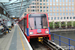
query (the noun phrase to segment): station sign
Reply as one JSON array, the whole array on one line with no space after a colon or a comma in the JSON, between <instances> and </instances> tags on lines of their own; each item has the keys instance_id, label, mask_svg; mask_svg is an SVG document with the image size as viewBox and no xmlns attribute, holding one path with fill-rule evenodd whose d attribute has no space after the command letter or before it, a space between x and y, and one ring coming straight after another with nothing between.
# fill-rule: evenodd
<instances>
[{"instance_id":1,"label":"station sign","mask_svg":"<svg viewBox=\"0 0 75 50\"><path fill-rule=\"evenodd\" d=\"M19 18L14 18L13 16L13 19L17 19Z\"/></svg>"}]
</instances>

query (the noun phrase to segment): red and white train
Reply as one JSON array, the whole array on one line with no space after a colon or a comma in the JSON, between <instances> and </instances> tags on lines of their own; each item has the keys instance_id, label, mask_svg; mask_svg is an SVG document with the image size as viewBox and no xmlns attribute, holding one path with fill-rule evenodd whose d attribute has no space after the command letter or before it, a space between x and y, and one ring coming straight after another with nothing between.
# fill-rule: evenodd
<instances>
[{"instance_id":1,"label":"red and white train","mask_svg":"<svg viewBox=\"0 0 75 50\"><path fill-rule=\"evenodd\" d=\"M51 35L49 26L48 15L45 13L30 13L32 14L28 14L20 20L19 21L18 23L21 29L29 42L30 42L30 39L33 38L44 37L42 38L47 37L48 37L49 40L51 40Z\"/></svg>"}]
</instances>

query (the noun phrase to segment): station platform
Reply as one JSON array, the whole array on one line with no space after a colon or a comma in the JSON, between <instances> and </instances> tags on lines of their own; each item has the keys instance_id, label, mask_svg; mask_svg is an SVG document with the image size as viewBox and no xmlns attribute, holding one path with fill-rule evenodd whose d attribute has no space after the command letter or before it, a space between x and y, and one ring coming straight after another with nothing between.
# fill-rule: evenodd
<instances>
[{"instance_id":1,"label":"station platform","mask_svg":"<svg viewBox=\"0 0 75 50\"><path fill-rule=\"evenodd\" d=\"M32 50L32 49L29 43L26 38L23 34L21 30L18 25L15 25L13 29L12 27L12 29L9 34L8 32L7 34L0 38L0 50Z\"/></svg>"}]
</instances>

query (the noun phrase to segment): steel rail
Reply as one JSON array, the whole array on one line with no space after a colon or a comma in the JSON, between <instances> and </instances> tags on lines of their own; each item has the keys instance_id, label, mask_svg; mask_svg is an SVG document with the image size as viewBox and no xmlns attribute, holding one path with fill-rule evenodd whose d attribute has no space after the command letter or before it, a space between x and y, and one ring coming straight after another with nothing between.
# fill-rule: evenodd
<instances>
[{"instance_id":1,"label":"steel rail","mask_svg":"<svg viewBox=\"0 0 75 50\"><path fill-rule=\"evenodd\" d=\"M43 43L45 43L49 48L50 46L51 50L65 50L63 48L51 41L46 39L43 39Z\"/></svg>"}]
</instances>

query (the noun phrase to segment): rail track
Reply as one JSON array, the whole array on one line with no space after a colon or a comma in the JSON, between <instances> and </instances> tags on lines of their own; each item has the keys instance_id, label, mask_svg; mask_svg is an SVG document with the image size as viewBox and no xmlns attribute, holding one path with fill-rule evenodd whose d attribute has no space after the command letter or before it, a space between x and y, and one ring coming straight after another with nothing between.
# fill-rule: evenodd
<instances>
[{"instance_id":1,"label":"rail track","mask_svg":"<svg viewBox=\"0 0 75 50\"><path fill-rule=\"evenodd\" d=\"M52 49L50 50L65 50L63 48L51 41L46 39L43 39L43 43L48 47Z\"/></svg>"},{"instance_id":2,"label":"rail track","mask_svg":"<svg viewBox=\"0 0 75 50\"><path fill-rule=\"evenodd\" d=\"M34 50L52 50L50 48L43 44L43 43L37 41L39 40L36 39L32 39L30 45L31 43L31 45L33 49Z\"/></svg>"},{"instance_id":3,"label":"rail track","mask_svg":"<svg viewBox=\"0 0 75 50\"><path fill-rule=\"evenodd\" d=\"M52 42L48 40L44 39L42 43L37 41L37 39L32 39L30 43L33 49L34 50L64 50L64 49Z\"/></svg>"}]
</instances>

